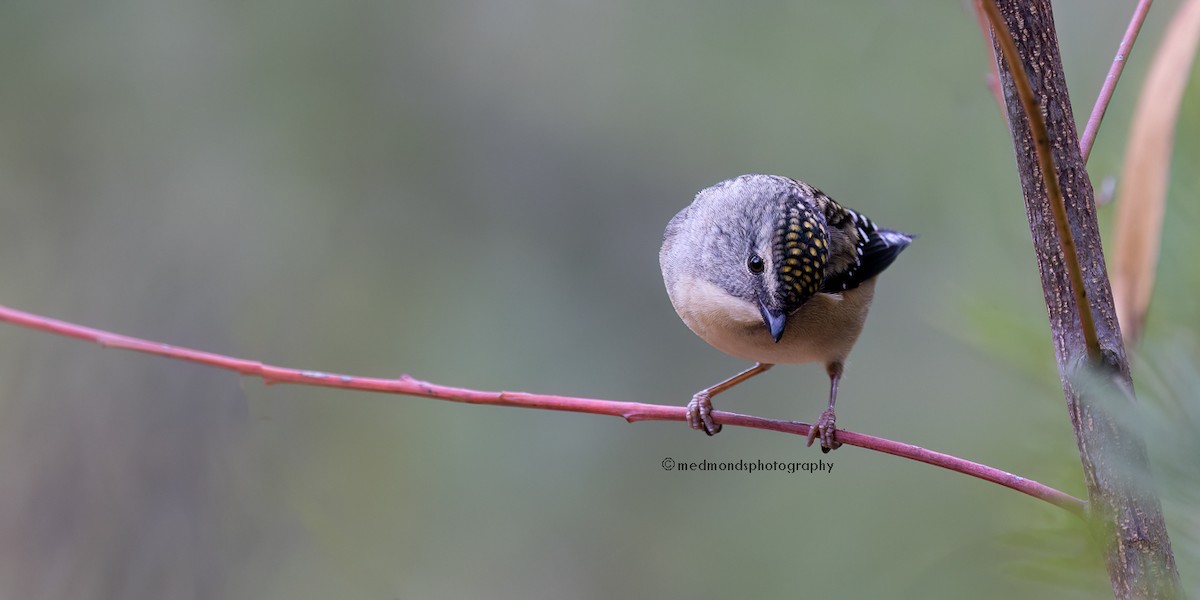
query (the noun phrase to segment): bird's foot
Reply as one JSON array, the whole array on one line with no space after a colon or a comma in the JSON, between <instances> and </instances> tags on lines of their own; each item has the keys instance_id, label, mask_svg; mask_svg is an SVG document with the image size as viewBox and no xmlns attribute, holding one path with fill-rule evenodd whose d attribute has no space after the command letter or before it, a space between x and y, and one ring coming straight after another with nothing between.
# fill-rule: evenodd
<instances>
[{"instance_id":1,"label":"bird's foot","mask_svg":"<svg viewBox=\"0 0 1200 600\"><path fill-rule=\"evenodd\" d=\"M822 452L827 453L840 447L842 444L834 440L834 436L836 429L836 417L834 409L830 407L823 412L815 425L811 426L808 436L807 442L807 446L811 447L815 439L819 436L820 438Z\"/></svg>"},{"instance_id":2,"label":"bird's foot","mask_svg":"<svg viewBox=\"0 0 1200 600\"><path fill-rule=\"evenodd\" d=\"M713 420L711 414L713 410L709 390L702 390L694 395L687 405L687 422L692 429L703 430L709 437L721 431L722 425Z\"/></svg>"}]
</instances>

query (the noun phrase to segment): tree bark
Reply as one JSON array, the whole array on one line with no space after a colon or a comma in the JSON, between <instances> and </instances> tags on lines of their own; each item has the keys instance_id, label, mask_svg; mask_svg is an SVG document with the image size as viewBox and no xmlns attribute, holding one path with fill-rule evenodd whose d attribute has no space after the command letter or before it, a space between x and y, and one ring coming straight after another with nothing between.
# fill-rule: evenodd
<instances>
[{"instance_id":1,"label":"tree bark","mask_svg":"<svg viewBox=\"0 0 1200 600\"><path fill-rule=\"evenodd\" d=\"M1095 209L1094 194L1080 150L1049 0L996 0L1015 42L1043 114L1071 230L1077 245L1086 294L1094 316L1104 364L1092 364L1088 357L1079 317L1038 162L1033 137L1002 52L996 52L1019 173L1069 416L1076 436L1089 496L1089 510L1104 544L1105 560L1114 594L1117 598L1183 598L1183 594L1161 508L1150 478L1146 447L1133 427L1126 426L1114 412L1113 397L1136 403L1104 260Z\"/></svg>"}]
</instances>

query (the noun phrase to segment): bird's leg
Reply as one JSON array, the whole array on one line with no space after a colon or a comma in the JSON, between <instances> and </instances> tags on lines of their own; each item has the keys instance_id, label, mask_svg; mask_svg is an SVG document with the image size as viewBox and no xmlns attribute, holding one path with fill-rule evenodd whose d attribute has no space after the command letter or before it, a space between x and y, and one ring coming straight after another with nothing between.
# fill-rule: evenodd
<instances>
[{"instance_id":1,"label":"bird's leg","mask_svg":"<svg viewBox=\"0 0 1200 600\"><path fill-rule=\"evenodd\" d=\"M815 438L819 435L821 442L821 449L824 454L843 445L833 439L836 428L836 417L834 408L839 383L843 369L843 364L838 360L827 365L827 372L831 382L828 408L822 413L816 424L810 427L806 445L811 446Z\"/></svg>"},{"instance_id":2,"label":"bird's leg","mask_svg":"<svg viewBox=\"0 0 1200 600\"><path fill-rule=\"evenodd\" d=\"M713 410L711 398L771 368L773 364L759 362L752 367L715 385L696 393L688 404L687 422L692 429L702 429L710 436L714 435L720 431L722 426L712 420L711 414Z\"/></svg>"}]
</instances>

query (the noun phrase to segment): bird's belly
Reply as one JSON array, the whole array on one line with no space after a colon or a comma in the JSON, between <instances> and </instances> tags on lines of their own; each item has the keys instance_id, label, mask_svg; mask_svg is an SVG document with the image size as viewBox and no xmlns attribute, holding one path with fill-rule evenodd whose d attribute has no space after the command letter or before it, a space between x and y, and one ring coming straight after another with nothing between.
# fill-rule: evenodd
<instances>
[{"instance_id":1,"label":"bird's belly","mask_svg":"<svg viewBox=\"0 0 1200 600\"><path fill-rule=\"evenodd\" d=\"M710 327L700 330L695 330L705 341L720 351L743 360L776 364L797 364L823 361L825 357L824 349L826 340L789 335L786 329L784 339L777 343L772 338L767 328L760 324L744 329L738 329L726 326Z\"/></svg>"},{"instance_id":2,"label":"bird's belly","mask_svg":"<svg viewBox=\"0 0 1200 600\"><path fill-rule=\"evenodd\" d=\"M778 343L774 341L753 304L732 297L720 290L696 288L685 291L689 296L676 304L677 311L690 329L711 345L724 353L749 361L779 364L844 361L861 332L876 282L872 279L855 289L839 295L817 294L789 317L784 333Z\"/></svg>"}]
</instances>

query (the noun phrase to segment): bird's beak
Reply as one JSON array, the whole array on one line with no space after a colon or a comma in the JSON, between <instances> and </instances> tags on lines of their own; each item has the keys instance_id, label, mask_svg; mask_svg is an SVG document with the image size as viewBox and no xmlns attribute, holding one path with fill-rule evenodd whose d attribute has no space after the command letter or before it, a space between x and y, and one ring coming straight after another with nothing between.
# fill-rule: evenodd
<instances>
[{"instance_id":1,"label":"bird's beak","mask_svg":"<svg viewBox=\"0 0 1200 600\"><path fill-rule=\"evenodd\" d=\"M782 312L768 307L766 303L760 300L760 311L764 322L767 326L774 341L778 343L782 337L786 324L786 315Z\"/></svg>"}]
</instances>

